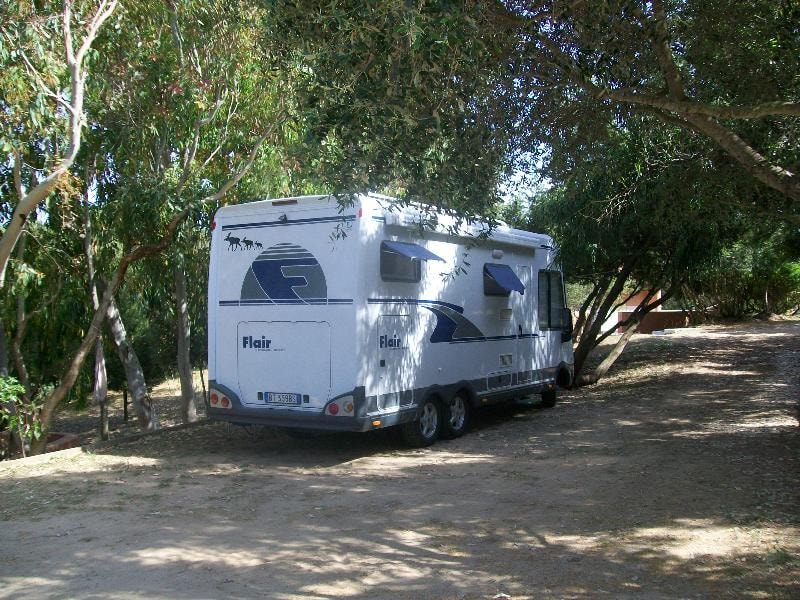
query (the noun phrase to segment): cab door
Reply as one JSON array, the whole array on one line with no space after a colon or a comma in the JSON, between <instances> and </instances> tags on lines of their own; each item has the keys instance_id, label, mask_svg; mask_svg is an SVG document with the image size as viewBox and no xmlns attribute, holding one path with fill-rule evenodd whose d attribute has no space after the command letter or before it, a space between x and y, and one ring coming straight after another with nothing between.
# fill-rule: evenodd
<instances>
[{"instance_id":1,"label":"cab door","mask_svg":"<svg viewBox=\"0 0 800 600\"><path fill-rule=\"evenodd\" d=\"M552 270L542 270L538 272L537 311L537 319L539 331L537 359L539 368L551 368L559 365L562 358L562 333L564 326L564 309L566 305L562 275L560 271Z\"/></svg>"}]
</instances>

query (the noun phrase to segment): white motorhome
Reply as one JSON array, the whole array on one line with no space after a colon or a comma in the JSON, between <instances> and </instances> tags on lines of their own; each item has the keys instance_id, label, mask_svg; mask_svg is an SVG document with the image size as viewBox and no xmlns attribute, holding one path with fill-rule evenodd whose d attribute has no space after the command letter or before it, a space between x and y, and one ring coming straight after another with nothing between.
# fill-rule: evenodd
<instances>
[{"instance_id":1,"label":"white motorhome","mask_svg":"<svg viewBox=\"0 0 800 600\"><path fill-rule=\"evenodd\" d=\"M457 437L465 431L471 409L480 405L541 393L545 406L554 405L556 386L569 386L573 375L570 315L565 306L562 276L555 264L555 247L549 236L496 226L487 237L484 226L460 225L442 214L433 230L420 227L423 213L412 207L397 209L390 198L371 194L354 196L353 205L343 210L331 195L288 198L223 207L216 213L212 235L208 304L209 417L239 425L271 425L291 428L354 431L400 426L407 443L423 447L441 437Z\"/></svg>"}]
</instances>

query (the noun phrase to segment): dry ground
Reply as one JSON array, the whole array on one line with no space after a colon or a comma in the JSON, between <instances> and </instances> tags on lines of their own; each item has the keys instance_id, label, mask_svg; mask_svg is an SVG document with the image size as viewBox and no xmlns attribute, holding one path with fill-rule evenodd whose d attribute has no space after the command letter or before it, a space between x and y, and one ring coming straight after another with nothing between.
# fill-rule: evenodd
<instances>
[{"instance_id":1,"label":"dry ground","mask_svg":"<svg viewBox=\"0 0 800 600\"><path fill-rule=\"evenodd\" d=\"M405 450L391 433L326 436L300 442L270 430L251 440L245 432L210 423L119 444L0 464L0 596L19 598L71 597L94 598L491 598L503 594L517 598L800 598L800 429L787 415L800 386L800 322L684 330L665 337L640 336L606 383L566 394L555 409L502 407L482 412L467 436L420 451Z\"/></svg>"}]
</instances>

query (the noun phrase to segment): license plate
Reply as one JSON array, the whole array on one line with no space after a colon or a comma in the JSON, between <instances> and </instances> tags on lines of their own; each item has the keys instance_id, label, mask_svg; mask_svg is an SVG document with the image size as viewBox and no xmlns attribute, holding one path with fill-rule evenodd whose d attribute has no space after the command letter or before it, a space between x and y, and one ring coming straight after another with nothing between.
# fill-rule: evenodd
<instances>
[{"instance_id":1,"label":"license plate","mask_svg":"<svg viewBox=\"0 0 800 600\"><path fill-rule=\"evenodd\" d=\"M300 394L265 392L266 403L289 405L299 405L301 398Z\"/></svg>"}]
</instances>

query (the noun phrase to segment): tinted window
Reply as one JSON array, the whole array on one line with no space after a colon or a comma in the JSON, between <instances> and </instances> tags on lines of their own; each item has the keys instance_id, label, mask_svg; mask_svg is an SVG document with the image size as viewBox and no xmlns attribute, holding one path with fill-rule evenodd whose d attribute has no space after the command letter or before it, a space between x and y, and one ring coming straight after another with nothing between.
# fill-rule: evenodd
<instances>
[{"instance_id":1,"label":"tinted window","mask_svg":"<svg viewBox=\"0 0 800 600\"><path fill-rule=\"evenodd\" d=\"M381 247L380 264L381 278L385 281L419 282L421 278L421 261L418 259L413 259L397 253L389 251L382 242Z\"/></svg>"},{"instance_id":2,"label":"tinted window","mask_svg":"<svg viewBox=\"0 0 800 600\"><path fill-rule=\"evenodd\" d=\"M538 278L538 320L540 329L561 329L563 326L563 309L565 306L565 300L563 284L561 273L557 271L540 271Z\"/></svg>"},{"instance_id":3,"label":"tinted window","mask_svg":"<svg viewBox=\"0 0 800 600\"><path fill-rule=\"evenodd\" d=\"M488 296L501 296L508 297L511 293L498 284L490 275L487 271L486 266L484 264L483 275L483 282L484 294Z\"/></svg>"}]
</instances>

